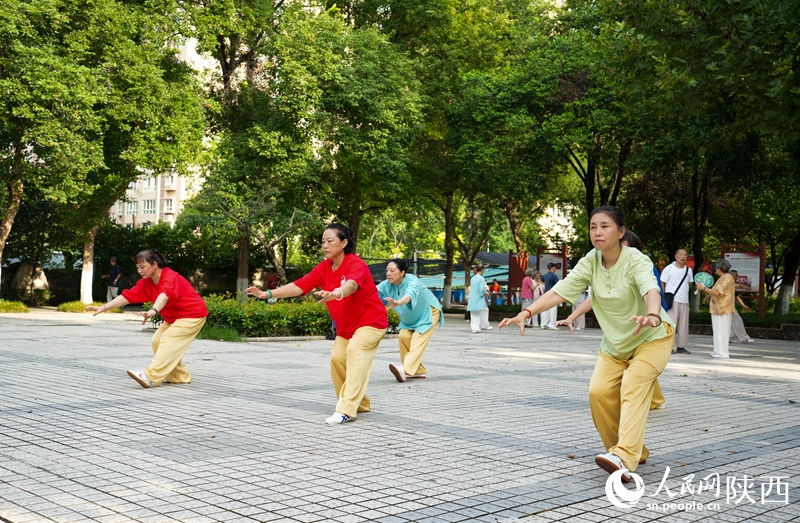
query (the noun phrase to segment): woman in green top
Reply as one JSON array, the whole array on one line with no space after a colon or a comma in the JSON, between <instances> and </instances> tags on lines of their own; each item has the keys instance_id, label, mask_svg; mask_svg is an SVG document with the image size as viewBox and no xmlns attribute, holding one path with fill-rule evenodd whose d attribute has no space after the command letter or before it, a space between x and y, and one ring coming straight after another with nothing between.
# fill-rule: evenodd
<instances>
[{"instance_id":1,"label":"woman in green top","mask_svg":"<svg viewBox=\"0 0 800 523\"><path fill-rule=\"evenodd\" d=\"M603 331L600 353L589 386L589 400L593 421L607 452L596 457L595 462L610 474L621 469L624 483L630 480L628 473L646 460L650 453L643 443L647 418L656 380L668 362L672 348L674 327L670 318L662 309L659 287L653 275L653 265L649 258L638 251L620 244L625 232L624 213L616 207L602 206L593 211L590 218L590 236L594 249L578 262L568 276L531 306L515 317L503 320L500 327L516 323L523 335L525 319L530 315L539 313L565 300L574 304L586 285L592 285L595 315Z\"/></svg>"}]
</instances>

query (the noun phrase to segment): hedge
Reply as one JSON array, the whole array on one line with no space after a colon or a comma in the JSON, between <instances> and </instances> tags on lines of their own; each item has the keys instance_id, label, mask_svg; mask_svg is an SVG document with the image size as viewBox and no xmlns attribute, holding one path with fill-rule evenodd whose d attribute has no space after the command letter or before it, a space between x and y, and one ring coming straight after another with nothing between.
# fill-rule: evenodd
<instances>
[{"instance_id":1,"label":"hedge","mask_svg":"<svg viewBox=\"0 0 800 523\"><path fill-rule=\"evenodd\" d=\"M782 324L800 324L800 314L792 314L780 316L776 316L772 314L765 314L764 318L759 318L755 312L750 313L742 313L740 314L746 327L761 328L774 328L779 329ZM711 314L708 312L700 312L690 312L689 318L690 324L698 324L711 325Z\"/></svg>"},{"instance_id":2,"label":"hedge","mask_svg":"<svg viewBox=\"0 0 800 523\"><path fill-rule=\"evenodd\" d=\"M332 323L326 306L311 299L300 301L280 301L271 305L262 300L250 299L243 303L226 295L214 295L204 298L209 312L208 325L230 328L235 330L244 337L309 336L324 336ZM394 311L390 311L389 318L390 329L396 329L400 319Z\"/></svg>"},{"instance_id":3,"label":"hedge","mask_svg":"<svg viewBox=\"0 0 800 523\"><path fill-rule=\"evenodd\" d=\"M28 313L29 311L28 307L24 303L17 301L12 301L0 299L0 313Z\"/></svg>"}]
</instances>

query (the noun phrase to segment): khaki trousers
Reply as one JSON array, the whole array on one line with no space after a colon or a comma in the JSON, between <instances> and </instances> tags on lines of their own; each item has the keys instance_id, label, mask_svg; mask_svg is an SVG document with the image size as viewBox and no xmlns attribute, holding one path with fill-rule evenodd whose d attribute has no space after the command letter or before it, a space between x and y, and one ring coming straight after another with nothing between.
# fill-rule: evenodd
<instances>
[{"instance_id":1,"label":"khaki trousers","mask_svg":"<svg viewBox=\"0 0 800 523\"><path fill-rule=\"evenodd\" d=\"M182 362L182 358L189 346L194 340L206 322L207 317L201 318L187 318L176 320L173 324L163 323L152 337L151 341L154 357L150 365L144 370L150 380L157 386L162 384L165 380L171 383L191 383L191 375L186 367Z\"/></svg>"},{"instance_id":2,"label":"khaki trousers","mask_svg":"<svg viewBox=\"0 0 800 523\"><path fill-rule=\"evenodd\" d=\"M334 343L331 354L331 376L338 400L336 411L355 419L358 412L370 412L370 401L365 394L371 371L371 366L379 344L386 333L386 329L378 329L366 326L357 329L350 340L337 336Z\"/></svg>"},{"instance_id":3,"label":"khaki trousers","mask_svg":"<svg viewBox=\"0 0 800 523\"><path fill-rule=\"evenodd\" d=\"M673 307L668 310L668 314L675 324L675 348L685 348L688 340L689 320L689 303L683 303L673 302Z\"/></svg>"},{"instance_id":4,"label":"khaki trousers","mask_svg":"<svg viewBox=\"0 0 800 523\"><path fill-rule=\"evenodd\" d=\"M440 315L440 311L434 307L431 307L432 319L433 324L426 332L422 333L406 329L402 329L399 334L399 349L401 362L406 375L412 376L416 374L426 374L426 368L422 365L421 361L426 350L431 337L439 322Z\"/></svg>"},{"instance_id":5,"label":"khaki trousers","mask_svg":"<svg viewBox=\"0 0 800 523\"><path fill-rule=\"evenodd\" d=\"M656 385L656 379L664 369L671 354L674 332L671 326L664 324L668 334L666 337L643 344L636 349L633 356L627 360L615 359L601 352L596 364L589 386L589 398L592 417L596 428L607 451L620 457L629 471L635 471L640 461L648 458L649 452L643 443L648 415Z\"/></svg>"}]
</instances>

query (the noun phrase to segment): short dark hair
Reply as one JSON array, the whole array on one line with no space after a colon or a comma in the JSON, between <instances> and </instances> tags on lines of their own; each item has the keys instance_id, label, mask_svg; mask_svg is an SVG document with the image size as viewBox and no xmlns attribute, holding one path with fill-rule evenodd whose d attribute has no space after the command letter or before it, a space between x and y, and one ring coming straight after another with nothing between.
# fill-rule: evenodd
<instances>
[{"instance_id":1,"label":"short dark hair","mask_svg":"<svg viewBox=\"0 0 800 523\"><path fill-rule=\"evenodd\" d=\"M111 256L110 258L110 262L111 261L115 263L118 263L118 258L115 256Z\"/></svg>"},{"instance_id":2,"label":"short dark hair","mask_svg":"<svg viewBox=\"0 0 800 523\"><path fill-rule=\"evenodd\" d=\"M408 269L405 261L401 259L392 259L394 260L390 260L387 264L387 268L389 264L395 264L395 265L399 271L406 273Z\"/></svg>"},{"instance_id":3,"label":"short dark hair","mask_svg":"<svg viewBox=\"0 0 800 523\"><path fill-rule=\"evenodd\" d=\"M607 214L616 224L620 228L625 226L625 213L620 209L614 206L606 205L595 208L590 215L590 219L597 214Z\"/></svg>"},{"instance_id":4,"label":"short dark hair","mask_svg":"<svg viewBox=\"0 0 800 523\"><path fill-rule=\"evenodd\" d=\"M637 248L640 252L644 252L644 248L643 243L639 236L627 229L623 237L622 242L628 242L628 247Z\"/></svg>"},{"instance_id":5,"label":"short dark hair","mask_svg":"<svg viewBox=\"0 0 800 523\"><path fill-rule=\"evenodd\" d=\"M480 263L479 263L475 265L474 268L477 272L481 272L484 270L484 266Z\"/></svg>"},{"instance_id":6,"label":"short dark hair","mask_svg":"<svg viewBox=\"0 0 800 523\"><path fill-rule=\"evenodd\" d=\"M338 223L333 223L327 226L324 230L332 230L336 231L337 237L342 241L347 240L347 245L345 245L344 250L345 254L350 254L355 252L355 241L354 241L351 229L342 224L337 222Z\"/></svg>"},{"instance_id":7,"label":"short dark hair","mask_svg":"<svg viewBox=\"0 0 800 523\"><path fill-rule=\"evenodd\" d=\"M555 263L549 263L548 262L547 267L548 270L557 266L556 265Z\"/></svg>"},{"instance_id":8,"label":"short dark hair","mask_svg":"<svg viewBox=\"0 0 800 523\"><path fill-rule=\"evenodd\" d=\"M157 263L160 268L164 268L168 266L167 261L164 255L155 249L147 249L139 252L135 257L135 263L140 263L145 262L149 264Z\"/></svg>"}]
</instances>

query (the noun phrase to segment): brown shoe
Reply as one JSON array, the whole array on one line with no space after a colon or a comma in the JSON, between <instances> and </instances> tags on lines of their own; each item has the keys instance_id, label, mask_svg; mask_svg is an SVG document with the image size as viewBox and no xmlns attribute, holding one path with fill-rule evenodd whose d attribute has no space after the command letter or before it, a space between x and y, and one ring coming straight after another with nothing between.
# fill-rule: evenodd
<instances>
[{"instance_id":1,"label":"brown shoe","mask_svg":"<svg viewBox=\"0 0 800 523\"><path fill-rule=\"evenodd\" d=\"M404 372L395 365L393 364L389 364L389 369L395 377L398 382L404 382L405 380L404 376Z\"/></svg>"}]
</instances>

